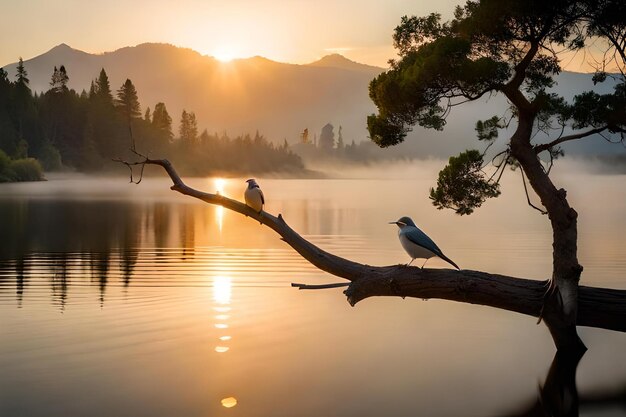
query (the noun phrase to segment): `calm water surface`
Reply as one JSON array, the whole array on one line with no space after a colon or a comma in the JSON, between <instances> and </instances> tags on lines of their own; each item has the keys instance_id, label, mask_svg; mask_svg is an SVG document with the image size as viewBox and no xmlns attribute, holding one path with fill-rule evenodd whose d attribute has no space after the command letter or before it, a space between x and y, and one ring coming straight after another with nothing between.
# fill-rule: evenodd
<instances>
[{"instance_id":1,"label":"calm water surface","mask_svg":"<svg viewBox=\"0 0 626 417\"><path fill-rule=\"evenodd\" d=\"M102 180L74 177L41 183L0 185L0 416L317 416L521 416L537 403L555 351L546 328L527 317L494 309L437 300L374 298L350 307L340 289L305 292L290 288L290 282L323 283L339 281L311 267L270 231L246 217L172 193L166 179L149 179L135 187L122 178ZM292 227L323 248L358 261L379 265L408 262L389 221L408 214L462 267L543 280L550 275L551 234L547 219L526 206L519 176L510 173L501 198L490 202L469 218L434 209L427 199L428 188L433 184L438 164L426 163L403 172L386 170L385 179L302 180L259 179L267 198L267 212L281 213ZM557 173L557 180L567 188L572 203L580 213L580 259L585 268L583 282L590 285L626 288L624 249L626 194L623 176L587 175L570 166ZM626 335L602 330L579 328L589 350L578 366L576 379L583 416L626 416ZM241 199L244 182L238 179L210 179L191 179L189 185ZM443 261L430 260L429 267L446 267Z\"/></svg>"}]
</instances>

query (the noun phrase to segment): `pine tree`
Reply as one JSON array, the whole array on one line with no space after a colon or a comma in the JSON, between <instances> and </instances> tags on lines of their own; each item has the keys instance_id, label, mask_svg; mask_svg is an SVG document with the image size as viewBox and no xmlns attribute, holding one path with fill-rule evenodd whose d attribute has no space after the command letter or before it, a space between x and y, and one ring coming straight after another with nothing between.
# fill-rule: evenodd
<instances>
[{"instance_id":1,"label":"pine tree","mask_svg":"<svg viewBox=\"0 0 626 417\"><path fill-rule=\"evenodd\" d=\"M188 138L189 126L189 118L188 114L184 108L181 115L181 119L179 129L179 138L184 141Z\"/></svg>"},{"instance_id":2,"label":"pine tree","mask_svg":"<svg viewBox=\"0 0 626 417\"><path fill-rule=\"evenodd\" d=\"M58 70L55 65L50 84L53 92L58 93L62 92L67 91L67 84L69 80L65 67L62 65Z\"/></svg>"},{"instance_id":3,"label":"pine tree","mask_svg":"<svg viewBox=\"0 0 626 417\"><path fill-rule=\"evenodd\" d=\"M126 79L125 83L122 86L117 93L117 98L115 102L117 108L126 118L128 120L141 117L140 106L138 99L137 92L133 84L130 79Z\"/></svg>"},{"instance_id":4,"label":"pine tree","mask_svg":"<svg viewBox=\"0 0 626 417\"><path fill-rule=\"evenodd\" d=\"M67 85L69 81L69 77L67 73L66 69L64 65L61 65L59 69L59 80L61 85L61 89L63 90L67 90Z\"/></svg>"},{"instance_id":5,"label":"pine tree","mask_svg":"<svg viewBox=\"0 0 626 417\"><path fill-rule=\"evenodd\" d=\"M20 56L17 68L17 73L16 75L18 84L24 86L28 86L30 81L27 77L28 74L24 66L23 60Z\"/></svg>"},{"instance_id":6,"label":"pine tree","mask_svg":"<svg viewBox=\"0 0 626 417\"><path fill-rule=\"evenodd\" d=\"M184 109L181 116L180 128L179 129L180 139L185 143L191 144L195 142L198 136L198 131L196 117L194 112L187 112Z\"/></svg>"},{"instance_id":7,"label":"pine tree","mask_svg":"<svg viewBox=\"0 0 626 417\"><path fill-rule=\"evenodd\" d=\"M59 79L59 72L56 66L54 66L53 72L50 83L51 88L56 91L57 87L58 89Z\"/></svg>"},{"instance_id":8,"label":"pine tree","mask_svg":"<svg viewBox=\"0 0 626 417\"><path fill-rule=\"evenodd\" d=\"M190 112L189 115L189 140L193 142L195 142L198 136L198 130L196 117L195 112Z\"/></svg>"},{"instance_id":9,"label":"pine tree","mask_svg":"<svg viewBox=\"0 0 626 417\"><path fill-rule=\"evenodd\" d=\"M97 88L95 83L94 80L92 80L90 86L89 94L89 98L95 98L97 94Z\"/></svg>"},{"instance_id":10,"label":"pine tree","mask_svg":"<svg viewBox=\"0 0 626 417\"><path fill-rule=\"evenodd\" d=\"M102 102L113 105L113 98L108 77L103 67L96 81L95 90L97 98Z\"/></svg>"},{"instance_id":11,"label":"pine tree","mask_svg":"<svg viewBox=\"0 0 626 417\"><path fill-rule=\"evenodd\" d=\"M151 116L150 107L147 107L144 116L144 120L149 123L151 122Z\"/></svg>"},{"instance_id":12,"label":"pine tree","mask_svg":"<svg viewBox=\"0 0 626 417\"><path fill-rule=\"evenodd\" d=\"M158 102L155 107L152 116L152 125L163 134L169 140L173 139L172 126L172 119L169 114L164 103Z\"/></svg>"},{"instance_id":13,"label":"pine tree","mask_svg":"<svg viewBox=\"0 0 626 417\"><path fill-rule=\"evenodd\" d=\"M338 131L337 148L338 149L343 149L344 147L344 142L342 134L342 126L340 126Z\"/></svg>"},{"instance_id":14,"label":"pine tree","mask_svg":"<svg viewBox=\"0 0 626 417\"><path fill-rule=\"evenodd\" d=\"M319 147L323 149L329 150L334 148L335 142L334 136L333 125L328 122L322 129L319 140Z\"/></svg>"}]
</instances>

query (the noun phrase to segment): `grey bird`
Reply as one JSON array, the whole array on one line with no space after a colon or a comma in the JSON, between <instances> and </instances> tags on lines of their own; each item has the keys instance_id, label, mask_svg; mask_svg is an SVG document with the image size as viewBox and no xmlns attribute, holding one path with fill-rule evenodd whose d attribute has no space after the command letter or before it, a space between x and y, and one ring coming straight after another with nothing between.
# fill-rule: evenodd
<instances>
[{"instance_id":1,"label":"grey bird","mask_svg":"<svg viewBox=\"0 0 626 417\"><path fill-rule=\"evenodd\" d=\"M244 193L244 196L246 204L257 212L260 213L263 209L265 201L263 193L255 179L249 179L246 181L248 185Z\"/></svg>"},{"instance_id":2,"label":"grey bird","mask_svg":"<svg viewBox=\"0 0 626 417\"><path fill-rule=\"evenodd\" d=\"M436 256L453 265L456 269L460 269L457 264L443 254L437 245L422 231L417 227L410 217L405 216L394 222L388 224L396 224L399 228L398 236L403 247L412 259L407 265L408 266L417 258L424 258L426 259L422 267L423 268L427 261L432 257Z\"/></svg>"}]
</instances>

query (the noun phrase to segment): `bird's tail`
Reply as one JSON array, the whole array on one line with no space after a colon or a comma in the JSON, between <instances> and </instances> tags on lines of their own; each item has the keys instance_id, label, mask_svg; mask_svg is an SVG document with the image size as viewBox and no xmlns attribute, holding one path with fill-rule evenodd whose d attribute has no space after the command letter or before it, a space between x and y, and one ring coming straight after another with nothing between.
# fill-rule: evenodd
<instances>
[{"instance_id":1,"label":"bird's tail","mask_svg":"<svg viewBox=\"0 0 626 417\"><path fill-rule=\"evenodd\" d=\"M442 253L441 252L438 254L438 258L439 257L445 261L452 265L458 270L460 270L459 266L454 262Z\"/></svg>"}]
</instances>

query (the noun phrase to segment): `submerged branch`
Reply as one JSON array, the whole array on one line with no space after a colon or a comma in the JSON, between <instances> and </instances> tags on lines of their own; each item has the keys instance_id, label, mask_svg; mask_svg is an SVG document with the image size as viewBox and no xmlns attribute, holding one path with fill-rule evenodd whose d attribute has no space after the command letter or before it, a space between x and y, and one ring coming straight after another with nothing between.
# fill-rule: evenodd
<instances>
[{"instance_id":1,"label":"submerged branch","mask_svg":"<svg viewBox=\"0 0 626 417\"><path fill-rule=\"evenodd\" d=\"M144 156L141 162L117 161L128 165L159 165L166 171L173 183L171 189L185 195L199 199L207 203L218 205L252 218L273 230L289 245L314 266L335 276L346 279L350 283L312 285L293 284L302 289L316 289L349 286L344 292L351 306L369 297L384 296L411 297L424 299L435 298L488 306L515 312L539 318L545 291L545 281L531 280L471 270L429 269L399 265L378 267L354 262L325 251L305 239L286 224L281 214L274 216L263 211L258 213L244 203L220 195L203 192L186 185L168 160L150 159ZM626 332L626 290L596 288L581 286L579 290L579 309L577 325L595 327Z\"/></svg>"}]
</instances>

